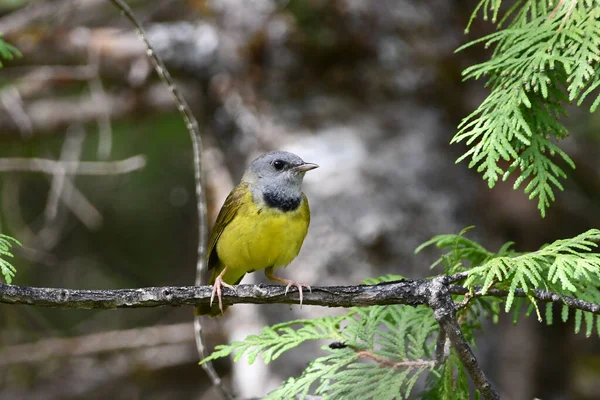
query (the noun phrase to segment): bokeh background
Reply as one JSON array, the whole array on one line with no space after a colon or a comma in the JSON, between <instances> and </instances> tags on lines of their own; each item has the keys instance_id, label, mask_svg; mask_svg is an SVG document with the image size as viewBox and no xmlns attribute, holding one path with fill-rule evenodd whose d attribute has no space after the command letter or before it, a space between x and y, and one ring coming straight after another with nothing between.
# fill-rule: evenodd
<instances>
[{"instance_id":1,"label":"bokeh background","mask_svg":"<svg viewBox=\"0 0 600 400\"><path fill-rule=\"evenodd\" d=\"M490 55L481 47L454 55L458 45L493 30L493 25L479 19L468 36L463 32L476 1L436 0L136 0L130 2L200 122L205 148L203 153L211 222L247 163L262 152L283 148L322 166L306 177L305 187L312 209L312 224L302 252L283 275L310 284L357 284L366 278L391 273L415 278L427 276L436 252L414 255L414 247L438 233L456 233L468 225L477 225L469 235L493 250L506 241L515 241L517 250L528 250L600 225L599 117L574 108L567 122L574 135L563 143L577 166L544 220L534 204L507 181L491 191L476 173L454 162L465 148L448 145L459 121L480 103L486 93L482 82L461 82L460 70ZM191 143L168 90L156 77L143 46L127 20L107 0L0 0L0 32L24 54L0 70L0 165L11 165L19 171L0 171L0 231L20 239L25 246L16 252L16 284L89 289L194 284L197 234ZM217 399L198 361L193 336L191 308L162 308L142 310L62 310L0 305L0 399ZM571 323L546 326L529 317L513 327L511 315L503 315L498 326L487 322L476 349L482 364L505 399L597 399L600 395L600 346L597 338L574 335ZM332 315L343 311L315 307L239 305L231 308L225 317L208 321L205 329L211 346L258 332L264 325L296 318ZM297 375L320 351L317 344L304 346L268 366L220 361L216 368L243 398L262 396L290 375ZM32 157L79 162L98 161L107 173L95 176L30 172ZM252 274L244 282L264 282L263 274Z\"/></svg>"}]
</instances>

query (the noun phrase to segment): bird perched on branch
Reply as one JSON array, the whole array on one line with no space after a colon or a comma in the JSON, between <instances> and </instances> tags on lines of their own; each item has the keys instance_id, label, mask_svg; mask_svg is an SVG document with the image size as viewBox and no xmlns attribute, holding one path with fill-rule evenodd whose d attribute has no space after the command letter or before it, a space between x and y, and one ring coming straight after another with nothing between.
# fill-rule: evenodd
<instances>
[{"instance_id":1,"label":"bird perched on branch","mask_svg":"<svg viewBox=\"0 0 600 400\"><path fill-rule=\"evenodd\" d=\"M219 213L212 232L207 251L207 264L212 273L209 284L213 285L210 305L201 305L195 308L196 315L204 315L215 316L224 311L222 304L222 286L234 289L232 285L238 284L246 273L264 269L266 277L273 281L286 284L286 292L292 286L298 287L301 304L303 299L302 288L306 286L310 291L310 286L274 276L275 268L288 265L298 254L307 232L310 221L310 213L308 201L301 188L305 173L319 166L315 164L305 162L295 154L282 151L275 151L264 154L253 161L247 168L239 185L233 189L227 198ZM218 300L218 309L212 305L215 295Z\"/></svg>"}]
</instances>

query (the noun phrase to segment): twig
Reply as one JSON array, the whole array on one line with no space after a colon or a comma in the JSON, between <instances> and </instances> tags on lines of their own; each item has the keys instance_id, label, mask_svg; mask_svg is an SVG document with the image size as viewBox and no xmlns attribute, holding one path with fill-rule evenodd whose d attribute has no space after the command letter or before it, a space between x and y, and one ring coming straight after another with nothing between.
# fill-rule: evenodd
<instances>
[{"instance_id":1,"label":"twig","mask_svg":"<svg viewBox=\"0 0 600 400\"><path fill-rule=\"evenodd\" d=\"M395 370L401 368L411 369L426 368L430 368L436 365L435 361L429 360L406 360L398 361L391 358L378 355L366 350L361 350L356 353L359 357L364 358L370 359L376 362L381 366L387 368L391 368Z\"/></svg>"},{"instance_id":2,"label":"twig","mask_svg":"<svg viewBox=\"0 0 600 400\"><path fill-rule=\"evenodd\" d=\"M568 296L560 295L555 293L542 290L532 290L527 293L521 289L517 289L514 295L517 297L526 297L530 296L542 302L550 302L567 305L570 309L577 309L595 314L600 316L600 305L593 303L581 300ZM481 293L482 287L475 287L473 297L483 297L487 296L492 297L507 297L509 292L505 290L495 289L488 289L485 295ZM451 294L464 295L468 293L468 289L461 286L454 285L450 285L448 289Z\"/></svg>"},{"instance_id":3,"label":"twig","mask_svg":"<svg viewBox=\"0 0 600 400\"><path fill-rule=\"evenodd\" d=\"M450 284L458 282L467 278L469 274L468 270L464 272L461 272L451 276L447 276L445 279L445 283L448 284Z\"/></svg>"},{"instance_id":4,"label":"twig","mask_svg":"<svg viewBox=\"0 0 600 400\"><path fill-rule=\"evenodd\" d=\"M40 172L50 174L61 174L94 175L115 175L129 173L144 168L146 164L145 156L138 155L123 160L115 161L102 161L98 162L74 161L64 162L53 160L37 158L0 158L0 172Z\"/></svg>"},{"instance_id":5,"label":"twig","mask_svg":"<svg viewBox=\"0 0 600 400\"><path fill-rule=\"evenodd\" d=\"M195 285L201 285L206 267L205 255L206 251L205 247L208 239L206 216L207 212L202 172L202 143L197 121L193 115L187 103L175 85L161 58L156 52L150 42L146 33L129 6L122 0L110 0L120 10L133 25L147 49L147 53L151 60L157 73L162 81L167 85L173 96L179 111L186 125L192 143L194 171L198 218L198 228L199 232L197 253L196 274ZM225 387L211 363L204 363L203 367L215 385L226 399L233 399L232 395ZM206 356L200 317L194 316L194 323L197 348L200 359Z\"/></svg>"}]
</instances>

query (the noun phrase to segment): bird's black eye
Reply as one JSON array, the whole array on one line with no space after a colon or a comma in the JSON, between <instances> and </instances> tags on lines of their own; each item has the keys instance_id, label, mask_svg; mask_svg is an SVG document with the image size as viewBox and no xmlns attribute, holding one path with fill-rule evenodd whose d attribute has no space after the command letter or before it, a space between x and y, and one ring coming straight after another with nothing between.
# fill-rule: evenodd
<instances>
[{"instance_id":1,"label":"bird's black eye","mask_svg":"<svg viewBox=\"0 0 600 400\"><path fill-rule=\"evenodd\" d=\"M277 170L281 170L284 168L285 164L285 162L281 160L277 159L272 162L273 167Z\"/></svg>"}]
</instances>

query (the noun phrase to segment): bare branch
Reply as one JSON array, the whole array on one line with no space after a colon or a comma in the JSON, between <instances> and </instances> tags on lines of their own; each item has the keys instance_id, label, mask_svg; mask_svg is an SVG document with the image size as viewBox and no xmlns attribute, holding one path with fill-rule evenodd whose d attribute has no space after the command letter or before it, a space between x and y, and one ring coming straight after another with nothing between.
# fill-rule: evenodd
<instances>
[{"instance_id":1,"label":"bare branch","mask_svg":"<svg viewBox=\"0 0 600 400\"><path fill-rule=\"evenodd\" d=\"M79 161L67 161L63 162L48 159L32 158L0 158L0 172L40 172L50 174L66 174L89 175L115 175L129 173L144 168L146 164L145 156L137 155L126 159L117 161L103 161L99 162Z\"/></svg>"},{"instance_id":2,"label":"bare branch","mask_svg":"<svg viewBox=\"0 0 600 400\"><path fill-rule=\"evenodd\" d=\"M88 290L53 288L42 288L0 284L0 303L66 308L103 309L193 305L207 304L210 299L212 286L154 287L131 289L99 290ZM433 308L426 292L431 290L433 280L405 280L372 285L312 287L312 292L304 293L304 304L331 307L361 307L379 305L401 304L414 306L427 305ZM223 305L244 304L299 304L298 291L292 288L286 297L284 285L258 285L237 285L235 293L225 287L223 294ZM540 301L553 302L600 315L600 305L546 291L533 291L532 296ZM469 290L461 286L451 285L445 290L450 294L465 294ZM506 291L491 289L485 295L491 297L504 297L508 295ZM527 296L518 290L515 295L519 297ZM435 291L445 287L442 283Z\"/></svg>"},{"instance_id":3,"label":"bare branch","mask_svg":"<svg viewBox=\"0 0 600 400\"><path fill-rule=\"evenodd\" d=\"M158 287L152 287L135 289L91 290L28 287L0 284L0 303L29 305L49 307L95 309L134 308L209 304L212 290L212 286ZM334 307L370 306L374 305L405 304L413 306L427 304L427 296L423 293L423 287L429 285L428 281L422 280L408 281L373 285L313 287L311 293L304 293L303 305L317 305ZM228 289L224 289L223 304L228 305L244 303L251 304L299 304L298 291L291 289L285 296L285 285L236 285L236 293Z\"/></svg>"},{"instance_id":4,"label":"bare branch","mask_svg":"<svg viewBox=\"0 0 600 400\"><path fill-rule=\"evenodd\" d=\"M427 291L429 293L427 305L433 310L434 315L446 337L454 348L458 357L473 381L475 386L486 400L495 400L500 399L499 395L493 388L484 372L480 367L468 343L463 335L456 317L456 308L446 283L447 277L443 276L428 281ZM436 357L439 356L439 350L436 348ZM441 340L438 336L438 347Z\"/></svg>"}]
</instances>

